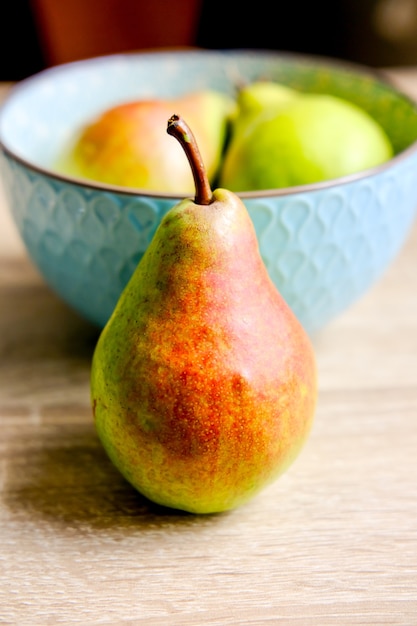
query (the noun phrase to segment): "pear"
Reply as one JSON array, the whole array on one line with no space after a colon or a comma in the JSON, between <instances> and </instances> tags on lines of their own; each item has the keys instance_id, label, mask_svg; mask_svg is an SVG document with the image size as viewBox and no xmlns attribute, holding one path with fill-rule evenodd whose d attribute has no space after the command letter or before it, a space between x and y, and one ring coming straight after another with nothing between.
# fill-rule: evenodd
<instances>
[{"instance_id":1,"label":"pear","mask_svg":"<svg viewBox=\"0 0 417 626\"><path fill-rule=\"evenodd\" d=\"M292 101L299 95L298 91L280 83L267 80L260 80L260 79L242 86L238 91L236 99L236 109L231 124L231 134L234 139L239 133L244 132L251 123L258 120L262 116L275 113L281 107Z\"/></svg>"},{"instance_id":2,"label":"pear","mask_svg":"<svg viewBox=\"0 0 417 626\"><path fill-rule=\"evenodd\" d=\"M244 205L237 195L225 189L211 190L195 138L185 120L175 114L168 120L168 134L178 139L189 159L195 183L196 197L182 200L166 213L99 338L93 355L91 377L91 400L97 433L112 462L135 488L150 500L161 505L197 514L216 513L232 509L247 501L286 470L299 453L311 428L317 397L316 362L310 339L272 282L261 258L254 226Z\"/></svg>"},{"instance_id":3,"label":"pear","mask_svg":"<svg viewBox=\"0 0 417 626\"><path fill-rule=\"evenodd\" d=\"M169 116L173 109L181 112L193 125L207 168L209 179L213 181L218 171L228 130L229 118L234 114L235 102L229 95L213 90L203 90L189 93L175 99L140 99L119 104L107 109L83 127L56 162L54 168L58 171L69 175L120 186L146 189L151 191L181 195L190 194L194 191L193 178L186 158L179 145L173 143L163 130Z\"/></svg>"},{"instance_id":4,"label":"pear","mask_svg":"<svg viewBox=\"0 0 417 626\"><path fill-rule=\"evenodd\" d=\"M281 188L320 182L353 174L382 164L393 156L393 149L390 140L380 125L362 108L342 98L327 94L309 94L300 92L298 97L291 98L273 111L269 106L264 114L259 114L255 122L247 125L244 131L233 135L225 155L218 183L236 192Z\"/></svg>"}]
</instances>

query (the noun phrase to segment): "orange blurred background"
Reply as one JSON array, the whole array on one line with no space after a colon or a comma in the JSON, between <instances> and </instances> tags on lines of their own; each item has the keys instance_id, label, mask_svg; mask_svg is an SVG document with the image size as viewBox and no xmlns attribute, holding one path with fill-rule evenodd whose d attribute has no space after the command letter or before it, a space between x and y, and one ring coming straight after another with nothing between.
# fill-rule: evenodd
<instances>
[{"instance_id":1,"label":"orange blurred background","mask_svg":"<svg viewBox=\"0 0 417 626\"><path fill-rule=\"evenodd\" d=\"M158 48L200 47L207 48L261 48L293 51L337 57L374 66L417 65L417 0L293 0L276 4L266 0L258 0L249 6L230 0L14 0L0 4L0 22L4 33L0 40L0 80L18 80L49 66L97 55Z\"/></svg>"}]
</instances>

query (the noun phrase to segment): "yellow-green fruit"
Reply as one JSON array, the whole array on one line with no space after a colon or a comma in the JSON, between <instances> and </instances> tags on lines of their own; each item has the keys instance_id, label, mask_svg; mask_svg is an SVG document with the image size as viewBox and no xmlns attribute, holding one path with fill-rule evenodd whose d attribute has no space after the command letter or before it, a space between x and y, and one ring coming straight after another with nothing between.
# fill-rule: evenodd
<instances>
[{"instance_id":1,"label":"yellow-green fruit","mask_svg":"<svg viewBox=\"0 0 417 626\"><path fill-rule=\"evenodd\" d=\"M251 125L231 143L225 157L220 178L220 184L234 191L245 191L280 188L319 182L352 174L379 165L392 157L393 151L390 141L381 126L367 113L356 105L331 95L304 94L282 107L273 115L260 116L257 123Z\"/></svg>"},{"instance_id":2,"label":"yellow-green fruit","mask_svg":"<svg viewBox=\"0 0 417 626\"><path fill-rule=\"evenodd\" d=\"M233 137L244 131L250 124L266 113L277 111L280 107L284 106L294 100L299 94L299 92L289 87L276 82L259 80L249 83L241 88L238 92L236 100L236 112L232 121L232 125L231 132Z\"/></svg>"}]
</instances>

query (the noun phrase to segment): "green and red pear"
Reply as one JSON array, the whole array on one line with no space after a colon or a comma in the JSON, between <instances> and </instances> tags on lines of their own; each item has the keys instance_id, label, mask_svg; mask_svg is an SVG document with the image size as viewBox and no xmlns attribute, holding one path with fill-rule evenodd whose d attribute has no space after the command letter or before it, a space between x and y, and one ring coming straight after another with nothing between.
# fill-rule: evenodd
<instances>
[{"instance_id":1,"label":"green and red pear","mask_svg":"<svg viewBox=\"0 0 417 626\"><path fill-rule=\"evenodd\" d=\"M299 454L311 429L317 398L316 363L310 339L272 282L260 255L255 229L245 206L237 195L223 188L212 192L194 136L183 119L175 114L168 122L168 133L178 139L188 157L196 188L196 197L182 200L165 215L97 343L92 364L91 399L97 432L112 462L135 488L149 499L161 505L194 513L214 513L232 509L246 502L285 471Z\"/></svg>"}]
</instances>

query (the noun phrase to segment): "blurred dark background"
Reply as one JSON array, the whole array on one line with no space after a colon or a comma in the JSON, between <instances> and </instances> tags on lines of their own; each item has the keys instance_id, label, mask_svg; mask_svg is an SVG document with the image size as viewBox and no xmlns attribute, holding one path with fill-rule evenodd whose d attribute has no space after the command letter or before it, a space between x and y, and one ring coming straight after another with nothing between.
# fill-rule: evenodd
<instances>
[{"instance_id":1,"label":"blurred dark background","mask_svg":"<svg viewBox=\"0 0 417 626\"><path fill-rule=\"evenodd\" d=\"M417 0L290 0L273 4L270 0L257 0L249 5L229 0L14 0L0 4L0 23L3 29L0 45L0 80L7 81L19 80L50 66L92 56L137 50L190 47L217 48L253 48L300 52L334 57L377 67L417 65Z\"/></svg>"}]
</instances>

